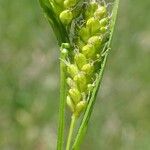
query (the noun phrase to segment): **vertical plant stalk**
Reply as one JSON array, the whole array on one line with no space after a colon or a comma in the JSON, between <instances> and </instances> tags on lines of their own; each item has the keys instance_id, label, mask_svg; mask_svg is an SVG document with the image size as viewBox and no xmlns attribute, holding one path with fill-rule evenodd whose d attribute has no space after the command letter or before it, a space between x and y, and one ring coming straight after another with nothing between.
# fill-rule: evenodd
<instances>
[{"instance_id":1,"label":"vertical plant stalk","mask_svg":"<svg viewBox=\"0 0 150 150\"><path fill-rule=\"evenodd\" d=\"M94 103L95 105L96 98L98 91L99 87L101 83L104 72L104 71L106 64L107 59L110 48L111 43L113 35L115 25L117 17L118 8L119 4L119 0L115 0L114 5L112 12L112 19L110 27L111 31L109 40L107 44L106 45L105 49L106 53L103 60L103 63L102 63L97 83L92 95L92 96L89 102L86 110L82 121L78 131L77 135L75 139L75 141L73 145L73 150L78 150L83 138L87 128L89 120L90 120L91 112L92 114Z\"/></svg>"},{"instance_id":2,"label":"vertical plant stalk","mask_svg":"<svg viewBox=\"0 0 150 150\"><path fill-rule=\"evenodd\" d=\"M60 62L60 98L59 113L59 122L58 133L57 146L57 150L62 150L63 144L64 132L65 116L65 112L66 96L66 81L65 83L66 76L64 63L61 60ZM61 59L63 56L63 54L61 54Z\"/></svg>"},{"instance_id":3,"label":"vertical plant stalk","mask_svg":"<svg viewBox=\"0 0 150 150\"><path fill-rule=\"evenodd\" d=\"M67 141L66 150L70 150L70 147L72 139L74 129L76 121L76 117L77 116L73 115L72 114L71 121L69 132Z\"/></svg>"}]
</instances>

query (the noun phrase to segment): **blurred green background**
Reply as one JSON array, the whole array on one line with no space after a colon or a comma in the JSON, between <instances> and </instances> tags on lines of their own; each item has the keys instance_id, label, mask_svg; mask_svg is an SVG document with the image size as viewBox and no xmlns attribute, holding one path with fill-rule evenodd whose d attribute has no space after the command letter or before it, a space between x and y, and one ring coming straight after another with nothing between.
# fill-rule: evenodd
<instances>
[{"instance_id":1,"label":"blurred green background","mask_svg":"<svg viewBox=\"0 0 150 150\"><path fill-rule=\"evenodd\" d=\"M49 25L43 15L37 0L0 0L0 150L56 150L56 144L58 116L59 92L59 54L56 39ZM150 18L150 13L149 9L150 5L150 0L121 0L118 19L113 41L111 54L109 57L101 90L99 94L89 126L87 135L81 149L84 150L150 150Z\"/></svg>"}]
</instances>

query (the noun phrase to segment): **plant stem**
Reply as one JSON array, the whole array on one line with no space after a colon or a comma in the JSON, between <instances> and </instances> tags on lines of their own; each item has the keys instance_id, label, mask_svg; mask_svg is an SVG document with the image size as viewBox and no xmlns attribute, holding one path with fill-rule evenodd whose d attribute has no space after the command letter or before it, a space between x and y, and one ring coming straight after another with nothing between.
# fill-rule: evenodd
<instances>
[{"instance_id":1,"label":"plant stem","mask_svg":"<svg viewBox=\"0 0 150 150\"><path fill-rule=\"evenodd\" d=\"M64 135L64 124L65 120L64 122L65 118L64 120L65 116L65 108L66 92L66 80L65 80L66 78L65 67L63 62L61 60L60 62L60 85L61 83L60 88L60 99L59 114L59 122L58 133L57 146L57 150L62 150L64 139L63 141ZM62 55L61 58L63 57Z\"/></svg>"},{"instance_id":2,"label":"plant stem","mask_svg":"<svg viewBox=\"0 0 150 150\"><path fill-rule=\"evenodd\" d=\"M73 115L72 114L71 121L68 137L67 142L66 150L70 150L70 147L73 133L74 128L76 121L76 117L77 116Z\"/></svg>"}]
</instances>

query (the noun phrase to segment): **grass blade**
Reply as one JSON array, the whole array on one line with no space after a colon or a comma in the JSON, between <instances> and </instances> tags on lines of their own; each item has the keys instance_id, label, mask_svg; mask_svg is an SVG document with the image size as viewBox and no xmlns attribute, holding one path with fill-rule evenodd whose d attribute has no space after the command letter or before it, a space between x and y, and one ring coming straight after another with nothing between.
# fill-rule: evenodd
<instances>
[{"instance_id":1,"label":"grass blade","mask_svg":"<svg viewBox=\"0 0 150 150\"><path fill-rule=\"evenodd\" d=\"M116 20L117 16L119 1L120 0L115 0L114 5L112 12L111 30L110 37L108 42L106 46L106 53L103 60L100 71L99 76L97 80L96 86L93 92L90 100L84 115L76 137L75 140L73 147L73 150L78 150L79 148L79 146L86 131L86 129L88 125L89 120L93 109L98 91L99 87L101 83L104 71L105 68L108 55L111 43L114 30Z\"/></svg>"}]
</instances>

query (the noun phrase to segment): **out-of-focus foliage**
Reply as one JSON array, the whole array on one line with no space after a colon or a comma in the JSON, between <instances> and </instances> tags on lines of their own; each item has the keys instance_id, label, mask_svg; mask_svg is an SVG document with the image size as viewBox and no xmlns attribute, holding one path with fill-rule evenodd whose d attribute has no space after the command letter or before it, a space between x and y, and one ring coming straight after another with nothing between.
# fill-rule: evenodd
<instances>
[{"instance_id":1,"label":"out-of-focus foliage","mask_svg":"<svg viewBox=\"0 0 150 150\"><path fill-rule=\"evenodd\" d=\"M59 94L59 53L56 40L48 24L43 16L37 0L17 0L13 1L7 0L0 0L0 150L47 150L45 149L55 150L57 129ZM150 87L149 70L150 58L150 25L149 0L139 0L133 1L125 0L121 0L119 15L113 42L111 54L109 58L100 94L97 100L96 106L94 110L86 138L82 149L91 150L150 150L150 121L149 117L150 111L150 95L149 91Z\"/></svg>"}]
</instances>

